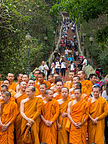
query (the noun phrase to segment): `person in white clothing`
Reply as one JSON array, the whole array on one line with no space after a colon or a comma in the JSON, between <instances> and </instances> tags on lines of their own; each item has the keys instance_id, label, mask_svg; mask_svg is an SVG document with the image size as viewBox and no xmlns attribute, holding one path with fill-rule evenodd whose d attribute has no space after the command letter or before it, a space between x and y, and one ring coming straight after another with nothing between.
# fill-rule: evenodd
<instances>
[{"instance_id":1,"label":"person in white clothing","mask_svg":"<svg viewBox=\"0 0 108 144\"><path fill-rule=\"evenodd\" d=\"M64 76L65 78L66 68L66 63L64 59L61 61L61 76L63 77Z\"/></svg>"},{"instance_id":2,"label":"person in white clothing","mask_svg":"<svg viewBox=\"0 0 108 144\"><path fill-rule=\"evenodd\" d=\"M47 65L46 65L44 61L42 61L42 63L40 67L39 66L39 70L45 74L45 78L47 78L47 72L49 69Z\"/></svg>"}]
</instances>

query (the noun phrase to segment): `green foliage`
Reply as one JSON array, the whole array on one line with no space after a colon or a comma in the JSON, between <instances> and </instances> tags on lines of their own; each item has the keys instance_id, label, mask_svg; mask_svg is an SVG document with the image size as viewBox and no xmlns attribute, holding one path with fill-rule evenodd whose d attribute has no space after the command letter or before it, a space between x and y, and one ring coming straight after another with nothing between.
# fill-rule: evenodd
<instances>
[{"instance_id":1,"label":"green foliage","mask_svg":"<svg viewBox=\"0 0 108 144\"><path fill-rule=\"evenodd\" d=\"M107 5L108 7L108 1L106 0L95 0L97 1L93 0L61 0L57 1L57 2L54 6L53 5L50 11L51 13L55 13L56 14L60 12L60 11L64 11L68 12L70 17L73 18L73 17L76 18L77 21L81 20L80 21L86 20L87 22L89 19L93 19L98 17L99 15L105 13L103 14L107 14L108 12Z\"/></svg>"},{"instance_id":2,"label":"green foliage","mask_svg":"<svg viewBox=\"0 0 108 144\"><path fill-rule=\"evenodd\" d=\"M47 60L53 48L54 44L54 35L53 33L55 29L56 25L55 21L57 21L57 17L53 15L53 18L49 13L49 8L50 10L52 4L54 4L54 1L53 1L49 3L47 1L41 0L37 0L31 1L33 0L27 0L23 1L19 0L14 1L12 0L4 0L6 1L0 3L0 9L1 7L0 14L0 74L1 72L4 76L9 72L11 72L16 74L20 72L21 72L25 73L27 69L28 59L28 48L30 51L30 62L31 70L35 69L34 68L39 66L42 60ZM32 36L32 40L28 44L26 40L25 41L25 37L28 32ZM46 37L47 35L48 39L46 42L44 39L45 35Z\"/></svg>"}]
</instances>

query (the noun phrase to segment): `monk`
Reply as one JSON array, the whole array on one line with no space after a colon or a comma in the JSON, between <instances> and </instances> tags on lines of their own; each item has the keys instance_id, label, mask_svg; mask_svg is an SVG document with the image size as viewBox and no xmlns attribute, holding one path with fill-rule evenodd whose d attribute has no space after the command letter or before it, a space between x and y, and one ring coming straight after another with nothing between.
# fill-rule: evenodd
<instances>
[{"instance_id":1,"label":"monk","mask_svg":"<svg viewBox=\"0 0 108 144\"><path fill-rule=\"evenodd\" d=\"M40 84L45 83L47 85L47 89L49 89L51 86L50 82L45 80L44 81L45 75L43 72L39 72L38 76L38 80L39 81L35 82L35 89L36 87L39 91L40 85Z\"/></svg>"},{"instance_id":2,"label":"monk","mask_svg":"<svg viewBox=\"0 0 108 144\"><path fill-rule=\"evenodd\" d=\"M8 89L7 85L2 85L1 88L1 98L2 100L3 93L7 91L8 91ZM11 96L10 100L15 102L14 94L11 92Z\"/></svg>"},{"instance_id":3,"label":"monk","mask_svg":"<svg viewBox=\"0 0 108 144\"><path fill-rule=\"evenodd\" d=\"M105 118L108 114L108 106L107 102L104 98L100 96L100 87L96 86L94 86L93 89L93 97L89 99L89 103L90 109L89 114L88 129L88 140L89 144L93 143L100 144L104 144L104 132L105 122L104 124Z\"/></svg>"},{"instance_id":4,"label":"monk","mask_svg":"<svg viewBox=\"0 0 108 144\"><path fill-rule=\"evenodd\" d=\"M35 81L31 79L28 81L27 87L28 86L35 86ZM37 89L35 89L35 96L39 95L40 93L41 92Z\"/></svg>"},{"instance_id":5,"label":"monk","mask_svg":"<svg viewBox=\"0 0 108 144\"><path fill-rule=\"evenodd\" d=\"M80 81L81 83L83 88L86 89L85 93L86 93L88 97L88 99L90 95L92 90L92 82L89 80L85 80L85 72L81 70L80 72L79 70L77 75L80 77Z\"/></svg>"},{"instance_id":6,"label":"monk","mask_svg":"<svg viewBox=\"0 0 108 144\"><path fill-rule=\"evenodd\" d=\"M28 98L25 99L21 101L21 103L20 112L22 117L21 132L22 136L23 136L25 128L28 127L32 128L31 129L32 137L32 142L30 143L36 144L40 144L39 139L39 128L40 118L42 107L42 99L40 98L35 97L35 87L31 86L29 86L28 88L27 86L26 93Z\"/></svg>"},{"instance_id":7,"label":"monk","mask_svg":"<svg viewBox=\"0 0 108 144\"><path fill-rule=\"evenodd\" d=\"M27 83L23 81L19 84L20 86L20 90L18 93L17 92L15 96L14 96L18 107L18 111L17 116L15 121L15 125L16 139L16 144L22 144L21 129L22 117L20 113L20 103L23 99L27 98L26 92L25 92L27 84L25 84Z\"/></svg>"},{"instance_id":8,"label":"monk","mask_svg":"<svg viewBox=\"0 0 108 144\"><path fill-rule=\"evenodd\" d=\"M0 103L0 144L14 144L14 123L17 113L17 104L14 102L10 100L11 96L11 93L7 91L5 93L4 91L2 98L3 96L3 103Z\"/></svg>"},{"instance_id":9,"label":"monk","mask_svg":"<svg viewBox=\"0 0 108 144\"><path fill-rule=\"evenodd\" d=\"M46 91L46 98L43 102L42 111L41 119L42 119L40 126L40 139L41 143L54 144L56 144L57 138L57 124L56 122L59 115L59 105L57 101L53 99L53 91L49 89L47 90Z\"/></svg>"},{"instance_id":10,"label":"monk","mask_svg":"<svg viewBox=\"0 0 108 144\"><path fill-rule=\"evenodd\" d=\"M35 81L36 83L38 80L38 75L40 71L41 70L37 69L34 71Z\"/></svg>"},{"instance_id":11,"label":"monk","mask_svg":"<svg viewBox=\"0 0 108 144\"><path fill-rule=\"evenodd\" d=\"M50 74L48 77L48 81L51 83L51 87L55 85L54 81L55 82L54 74Z\"/></svg>"},{"instance_id":12,"label":"monk","mask_svg":"<svg viewBox=\"0 0 108 144\"><path fill-rule=\"evenodd\" d=\"M40 94L36 97L40 97L42 100L45 99L45 92L47 88L47 86L44 82L43 84L40 84Z\"/></svg>"},{"instance_id":13,"label":"monk","mask_svg":"<svg viewBox=\"0 0 108 144\"><path fill-rule=\"evenodd\" d=\"M70 71L69 74L69 80L68 82L67 80L65 85L68 89L72 88L73 82L73 77L75 76L75 72L74 71Z\"/></svg>"},{"instance_id":14,"label":"monk","mask_svg":"<svg viewBox=\"0 0 108 144\"><path fill-rule=\"evenodd\" d=\"M22 75L21 73L17 75L17 80L16 84L17 82L16 91L18 94L19 90L19 84L22 80L23 74Z\"/></svg>"},{"instance_id":15,"label":"monk","mask_svg":"<svg viewBox=\"0 0 108 144\"><path fill-rule=\"evenodd\" d=\"M68 116L70 120L71 124L70 126L69 139L69 143L76 144L86 144L87 128L87 121L89 114L89 110L88 103L84 100L81 99L81 89L78 89L78 88L74 90L74 94L76 98L76 99L70 102L69 101L68 108Z\"/></svg>"},{"instance_id":16,"label":"monk","mask_svg":"<svg viewBox=\"0 0 108 144\"><path fill-rule=\"evenodd\" d=\"M93 86L96 82L97 84L97 75L95 74L90 74L89 77L89 79L92 83Z\"/></svg>"},{"instance_id":17,"label":"monk","mask_svg":"<svg viewBox=\"0 0 108 144\"><path fill-rule=\"evenodd\" d=\"M22 79L22 81L26 82L26 84L27 84L29 80L29 76L27 74L23 74Z\"/></svg>"},{"instance_id":18,"label":"monk","mask_svg":"<svg viewBox=\"0 0 108 144\"><path fill-rule=\"evenodd\" d=\"M63 87L61 91L62 98L56 101L60 102L59 103L59 108L60 106L59 111L58 126L58 144L67 144L68 142L68 133L65 128L67 120L67 115L68 117L67 112L68 104L70 100L69 96L68 98L69 92L69 91L67 87Z\"/></svg>"},{"instance_id":19,"label":"monk","mask_svg":"<svg viewBox=\"0 0 108 144\"><path fill-rule=\"evenodd\" d=\"M61 94L61 90L63 86L63 82L62 79L59 79L55 82L56 86L56 94L55 92L53 96L54 98L55 99L57 100L62 98Z\"/></svg>"},{"instance_id":20,"label":"monk","mask_svg":"<svg viewBox=\"0 0 108 144\"><path fill-rule=\"evenodd\" d=\"M10 89L10 81L8 80L4 80L3 83L4 86L5 84L8 88L8 90L11 94L11 101L13 99L14 101L14 96L16 93L14 90Z\"/></svg>"},{"instance_id":21,"label":"monk","mask_svg":"<svg viewBox=\"0 0 108 144\"><path fill-rule=\"evenodd\" d=\"M6 79L10 81L10 84L9 89L11 89L15 91L16 91L16 89L17 83L12 81L14 81L14 74L12 73L8 73L6 78L8 78Z\"/></svg>"}]
</instances>

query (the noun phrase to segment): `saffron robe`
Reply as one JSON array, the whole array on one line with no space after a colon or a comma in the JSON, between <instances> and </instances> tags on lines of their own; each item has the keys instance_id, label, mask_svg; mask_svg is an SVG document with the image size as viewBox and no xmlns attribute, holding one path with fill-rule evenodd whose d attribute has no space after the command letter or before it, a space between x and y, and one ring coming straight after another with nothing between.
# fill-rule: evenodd
<instances>
[{"instance_id":1,"label":"saffron robe","mask_svg":"<svg viewBox=\"0 0 108 144\"><path fill-rule=\"evenodd\" d=\"M17 104L18 109L17 112L17 116L15 120L15 131L16 133L15 132L16 136L16 144L22 144L21 130L22 117L20 113L20 103L23 99L27 98L27 97L26 93L21 94L19 91L18 93L16 93L15 97L14 95L15 99L15 100Z\"/></svg>"},{"instance_id":2,"label":"saffron robe","mask_svg":"<svg viewBox=\"0 0 108 144\"><path fill-rule=\"evenodd\" d=\"M31 99L26 98L20 102L24 104L24 114L29 118L33 120L34 120L34 122L32 126L31 127L32 138L33 144L40 144L39 139L39 128L40 118L42 107L42 99L40 98L35 97ZM23 118L22 119L21 130L21 134L23 134L25 128L27 123L27 120Z\"/></svg>"},{"instance_id":3,"label":"saffron robe","mask_svg":"<svg viewBox=\"0 0 108 144\"><path fill-rule=\"evenodd\" d=\"M66 124L68 118L66 117L63 118L62 115L62 113L65 113L63 112L67 113L68 104L71 99L69 98L65 101L61 100L63 99L58 100L59 104L59 115L58 122L61 126L61 128L58 132L58 144L67 144L68 142L68 133L65 128Z\"/></svg>"},{"instance_id":4,"label":"saffron robe","mask_svg":"<svg viewBox=\"0 0 108 144\"><path fill-rule=\"evenodd\" d=\"M89 140L88 138L89 144L93 143L100 144L104 144L104 128L105 124L104 123L106 115L107 117L108 111L108 106L107 102L103 97L99 97L96 101L91 100L94 98L90 98L89 101L90 110L89 112L91 116L91 117L95 119L97 116L98 118L98 120L96 125L92 123L92 121L93 120L89 119L88 124L88 134Z\"/></svg>"},{"instance_id":5,"label":"saffron robe","mask_svg":"<svg viewBox=\"0 0 108 144\"><path fill-rule=\"evenodd\" d=\"M41 119L40 128L40 139L41 143L54 144L56 144L57 138L57 125L56 121L59 115L59 106L58 102L54 99L52 99L52 100L45 103L45 101L43 101L42 112L42 114L46 121L47 120L52 121L53 123L51 127L47 127L43 121Z\"/></svg>"},{"instance_id":6,"label":"saffron robe","mask_svg":"<svg viewBox=\"0 0 108 144\"><path fill-rule=\"evenodd\" d=\"M1 106L3 104L2 110L1 113L1 118L2 124L6 124L5 125L10 121L11 123L7 129L7 130L3 132L1 130L1 126L0 129L0 144L14 144L14 123L17 113L17 104L15 102L11 101L9 103L5 104L2 103Z\"/></svg>"},{"instance_id":7,"label":"saffron robe","mask_svg":"<svg viewBox=\"0 0 108 144\"><path fill-rule=\"evenodd\" d=\"M89 114L89 108L88 103L84 100L80 100L80 101L74 104L73 105L73 101L71 102L70 113L70 114L72 118L75 123L82 122L83 122L84 119L85 121L85 122L79 129L77 128L71 123L70 128L69 139L69 143L76 144L86 144L87 128L87 121Z\"/></svg>"}]
</instances>

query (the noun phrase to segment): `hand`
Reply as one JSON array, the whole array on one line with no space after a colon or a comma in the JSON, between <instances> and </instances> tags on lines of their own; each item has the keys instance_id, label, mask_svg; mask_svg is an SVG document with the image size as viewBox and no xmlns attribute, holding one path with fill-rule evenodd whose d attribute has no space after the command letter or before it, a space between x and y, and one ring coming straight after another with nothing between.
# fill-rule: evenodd
<instances>
[{"instance_id":1,"label":"hand","mask_svg":"<svg viewBox=\"0 0 108 144\"><path fill-rule=\"evenodd\" d=\"M54 123L52 121L49 121L49 126L50 126Z\"/></svg>"},{"instance_id":2,"label":"hand","mask_svg":"<svg viewBox=\"0 0 108 144\"><path fill-rule=\"evenodd\" d=\"M29 127L33 126L32 125L28 123L26 125Z\"/></svg>"},{"instance_id":3,"label":"hand","mask_svg":"<svg viewBox=\"0 0 108 144\"><path fill-rule=\"evenodd\" d=\"M6 131L8 127L7 125L2 125L1 128L2 128L2 132Z\"/></svg>"},{"instance_id":4,"label":"hand","mask_svg":"<svg viewBox=\"0 0 108 144\"><path fill-rule=\"evenodd\" d=\"M58 125L58 129L59 131L62 127L58 122L57 127Z\"/></svg>"},{"instance_id":5,"label":"hand","mask_svg":"<svg viewBox=\"0 0 108 144\"><path fill-rule=\"evenodd\" d=\"M31 126L34 122L34 120L30 119L29 118L28 122Z\"/></svg>"},{"instance_id":6,"label":"hand","mask_svg":"<svg viewBox=\"0 0 108 144\"><path fill-rule=\"evenodd\" d=\"M76 124L81 127L85 122L85 120L82 121L84 122L80 122Z\"/></svg>"},{"instance_id":7,"label":"hand","mask_svg":"<svg viewBox=\"0 0 108 144\"><path fill-rule=\"evenodd\" d=\"M45 120L46 127L47 125L49 128L50 125L48 120Z\"/></svg>"},{"instance_id":8,"label":"hand","mask_svg":"<svg viewBox=\"0 0 108 144\"><path fill-rule=\"evenodd\" d=\"M77 124L79 123L73 123L73 124L77 129L82 128Z\"/></svg>"},{"instance_id":9,"label":"hand","mask_svg":"<svg viewBox=\"0 0 108 144\"><path fill-rule=\"evenodd\" d=\"M62 113L62 117L65 118L63 117L67 117L67 113L63 112L65 113Z\"/></svg>"},{"instance_id":10,"label":"hand","mask_svg":"<svg viewBox=\"0 0 108 144\"><path fill-rule=\"evenodd\" d=\"M92 123L96 125L97 124L97 120L99 119L96 118L94 119L92 119Z\"/></svg>"}]
</instances>

